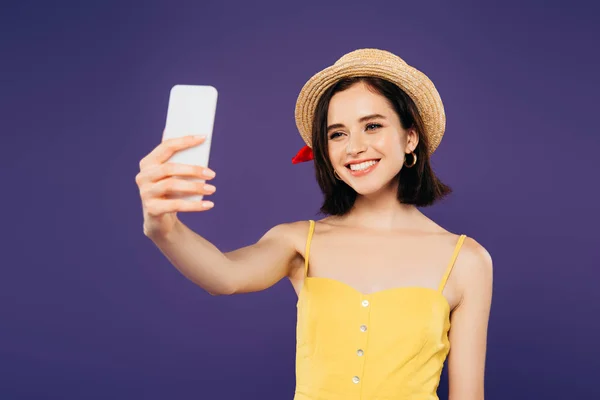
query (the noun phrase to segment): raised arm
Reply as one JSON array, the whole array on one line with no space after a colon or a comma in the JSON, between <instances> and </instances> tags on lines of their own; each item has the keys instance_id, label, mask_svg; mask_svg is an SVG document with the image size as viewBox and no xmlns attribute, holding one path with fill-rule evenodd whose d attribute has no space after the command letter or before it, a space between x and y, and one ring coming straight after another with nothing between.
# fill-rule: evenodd
<instances>
[{"instance_id":1,"label":"raised arm","mask_svg":"<svg viewBox=\"0 0 600 400\"><path fill-rule=\"evenodd\" d=\"M144 218L144 234L151 239L175 267L186 277L210 293L216 295L237 293L262 290L272 285L290 273L292 266L299 265L297 260L301 257L294 246L293 233L300 223L278 225L267 232L257 243L226 254L222 253L218 248L183 224L177 217L177 212L205 211L212 208L212 201L194 201L177 198L183 194L201 194L205 196L214 193L215 187L204 182L213 178L216 174L208 168L167 162L174 153L183 149L202 144L205 139L190 137L165 140L140 161L140 171L136 176L136 182L139 188ZM202 180L198 182L180 178L198 178Z\"/></svg>"},{"instance_id":2,"label":"raised arm","mask_svg":"<svg viewBox=\"0 0 600 400\"><path fill-rule=\"evenodd\" d=\"M273 285L283 278L290 275L292 269L295 265L299 265L297 259L301 257L297 252L292 239L294 225L299 223L277 225L271 229L261 238L256 243L228 253L223 253L215 246L180 222L176 223L175 227L169 235L152 239L154 243L176 268L187 278L213 295L221 295L250 292L263 290Z\"/></svg>"}]
</instances>

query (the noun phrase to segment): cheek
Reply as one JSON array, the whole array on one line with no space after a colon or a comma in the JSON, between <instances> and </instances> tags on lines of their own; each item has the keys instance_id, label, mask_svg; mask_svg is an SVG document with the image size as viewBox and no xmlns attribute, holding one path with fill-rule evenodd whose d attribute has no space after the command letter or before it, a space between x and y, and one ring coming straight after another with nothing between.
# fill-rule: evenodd
<instances>
[{"instance_id":1,"label":"cheek","mask_svg":"<svg viewBox=\"0 0 600 400\"><path fill-rule=\"evenodd\" d=\"M328 148L329 156L332 161L337 160L341 157L345 157L345 147L339 142L332 141L328 143Z\"/></svg>"},{"instance_id":2,"label":"cheek","mask_svg":"<svg viewBox=\"0 0 600 400\"><path fill-rule=\"evenodd\" d=\"M398 133L394 132L390 132L386 134L378 136L374 141L372 145L381 153L385 155L386 157L394 159L399 159L403 160L404 154L404 149Z\"/></svg>"}]
</instances>

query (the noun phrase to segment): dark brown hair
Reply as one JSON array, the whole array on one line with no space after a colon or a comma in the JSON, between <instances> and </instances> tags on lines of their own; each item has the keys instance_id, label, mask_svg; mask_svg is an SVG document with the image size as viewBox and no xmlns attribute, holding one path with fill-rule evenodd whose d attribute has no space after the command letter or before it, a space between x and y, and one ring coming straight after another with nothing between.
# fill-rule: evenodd
<instances>
[{"instance_id":1,"label":"dark brown hair","mask_svg":"<svg viewBox=\"0 0 600 400\"><path fill-rule=\"evenodd\" d=\"M423 133L423 124L417 108L411 98L396 85L384 79L373 77L357 77L353 78L343 78L325 92L318 101L313 121L312 138L316 178L324 196L324 201L320 209L321 213L332 215L344 215L352 208L358 194L344 182L335 178L328 151L327 118L330 100L334 94L343 91L360 82L365 83L370 89L386 98L397 114L404 129L414 128L419 136L418 144L414 152L417 156L417 163L411 168L404 166L396 177L399 182L397 196L399 202L419 206L430 206L452 192L451 188L440 181L432 171L429 158L427 137ZM411 164L412 157L408 158Z\"/></svg>"}]
</instances>

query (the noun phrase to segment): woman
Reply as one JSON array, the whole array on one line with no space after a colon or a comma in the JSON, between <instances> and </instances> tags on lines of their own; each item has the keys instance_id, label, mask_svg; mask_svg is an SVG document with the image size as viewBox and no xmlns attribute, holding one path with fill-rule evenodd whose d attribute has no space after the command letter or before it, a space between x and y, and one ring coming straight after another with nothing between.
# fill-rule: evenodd
<instances>
[{"instance_id":1,"label":"woman","mask_svg":"<svg viewBox=\"0 0 600 400\"><path fill-rule=\"evenodd\" d=\"M298 313L295 399L435 399L443 364L448 357L450 400L483 399L487 328L492 294L492 262L489 253L472 238L447 231L419 211L416 207L431 205L452 191L434 175L428 160L441 141L445 126L444 108L435 87L427 77L390 52L364 48L350 53L314 76L303 87L296 106L296 123L306 146L294 157L293 163L314 160L317 180L325 196L321 211L329 216L324 219L286 223L273 227L255 244L225 254L181 223L175 213L211 209L212 202L188 202L170 198L173 193L214 193L214 186L176 179L174 175L213 179L213 170L164 162L176 151L202 143L203 139L191 137L165 141L141 161L137 180L144 209L144 232L181 273L214 296L263 290L287 276L298 295Z\"/></svg>"}]
</instances>

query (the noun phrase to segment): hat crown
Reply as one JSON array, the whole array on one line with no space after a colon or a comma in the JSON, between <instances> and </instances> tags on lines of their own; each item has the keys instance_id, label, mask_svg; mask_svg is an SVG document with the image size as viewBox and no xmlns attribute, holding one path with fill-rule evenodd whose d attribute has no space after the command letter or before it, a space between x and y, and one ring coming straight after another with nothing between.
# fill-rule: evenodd
<instances>
[{"instance_id":1,"label":"hat crown","mask_svg":"<svg viewBox=\"0 0 600 400\"><path fill-rule=\"evenodd\" d=\"M429 138L428 150L431 155L438 146L443 136L445 129L446 119L443 104L439 94L434 85L425 74L411 66L398 56L390 52L374 48L364 48L349 52L338 59L335 63L312 76L303 87L296 102L295 117L297 126L301 136L308 147L312 147L313 122L316 108L319 100L326 90L343 78L362 77L369 76L383 79L394 84L404 91L414 101L423 123L423 134Z\"/></svg>"},{"instance_id":2,"label":"hat crown","mask_svg":"<svg viewBox=\"0 0 600 400\"><path fill-rule=\"evenodd\" d=\"M336 61L335 64L336 65L344 64L350 62L362 61L365 62L388 62L406 64L406 62L398 56L390 52L383 50L372 48L361 49L355 50L346 54Z\"/></svg>"}]
</instances>

